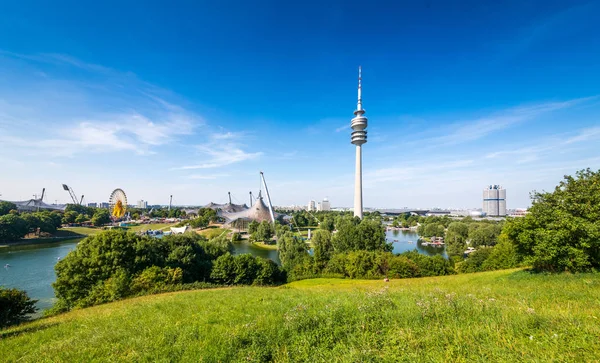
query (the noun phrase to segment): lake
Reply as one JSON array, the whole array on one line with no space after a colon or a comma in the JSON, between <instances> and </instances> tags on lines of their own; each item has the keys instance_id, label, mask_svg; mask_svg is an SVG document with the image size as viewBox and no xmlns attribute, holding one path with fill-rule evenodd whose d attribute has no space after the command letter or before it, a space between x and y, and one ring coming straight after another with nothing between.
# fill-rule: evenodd
<instances>
[{"instance_id":1,"label":"lake","mask_svg":"<svg viewBox=\"0 0 600 363\"><path fill-rule=\"evenodd\" d=\"M54 267L58 260L64 258L70 251L74 250L80 239L54 243L29 245L0 248L0 286L25 290L31 298L38 300L36 306L42 311L51 307L56 301L52 284L56 278ZM235 254L249 253L253 255L271 259L279 263L277 251L262 249L246 243L234 244ZM8 263L9 267L5 267Z\"/></svg>"},{"instance_id":2,"label":"lake","mask_svg":"<svg viewBox=\"0 0 600 363\"><path fill-rule=\"evenodd\" d=\"M440 247L428 246L424 246L418 243L419 236L415 231L395 230L388 230L386 233L386 241L393 243L393 252L395 254L413 250L416 250L420 253L430 256L440 255L447 258L446 250L445 246Z\"/></svg>"}]
</instances>

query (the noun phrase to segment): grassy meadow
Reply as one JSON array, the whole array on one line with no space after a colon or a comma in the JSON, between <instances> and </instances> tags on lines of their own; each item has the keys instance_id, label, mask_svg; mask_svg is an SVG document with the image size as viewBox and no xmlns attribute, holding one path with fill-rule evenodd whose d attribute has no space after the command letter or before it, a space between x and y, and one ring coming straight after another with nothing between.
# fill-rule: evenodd
<instances>
[{"instance_id":1,"label":"grassy meadow","mask_svg":"<svg viewBox=\"0 0 600 363\"><path fill-rule=\"evenodd\" d=\"M128 231L137 232L151 230L158 230L167 231L172 227L176 225L176 223L153 223L149 224L142 224L134 226L127 227Z\"/></svg>"},{"instance_id":2,"label":"grassy meadow","mask_svg":"<svg viewBox=\"0 0 600 363\"><path fill-rule=\"evenodd\" d=\"M208 239L216 238L224 234L228 234L232 230L218 227L209 227L207 228L196 232Z\"/></svg>"},{"instance_id":3,"label":"grassy meadow","mask_svg":"<svg viewBox=\"0 0 600 363\"><path fill-rule=\"evenodd\" d=\"M239 361L322 362L408 362L487 361L587 362L600 360L600 352L597 348L600 331L600 274L556 275L530 274L519 269L474 274L390 281L327 279L305 280L274 288L246 287L191 291L141 297L80 310L7 329L0 333L0 355L3 361L37 362L46 361L188 361L213 362Z\"/></svg>"}]
</instances>

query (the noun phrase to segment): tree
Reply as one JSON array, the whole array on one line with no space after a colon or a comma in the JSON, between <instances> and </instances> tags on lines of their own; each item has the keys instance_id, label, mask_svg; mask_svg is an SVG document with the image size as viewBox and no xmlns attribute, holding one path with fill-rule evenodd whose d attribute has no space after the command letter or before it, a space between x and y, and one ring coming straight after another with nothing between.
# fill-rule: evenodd
<instances>
[{"instance_id":1,"label":"tree","mask_svg":"<svg viewBox=\"0 0 600 363\"><path fill-rule=\"evenodd\" d=\"M13 203L4 201L0 201L0 216L6 215L7 214L12 210L17 210L17 206Z\"/></svg>"},{"instance_id":2,"label":"tree","mask_svg":"<svg viewBox=\"0 0 600 363\"><path fill-rule=\"evenodd\" d=\"M337 232L334 236L332 242L336 253L361 250L372 251L391 251L393 245L386 243L385 230L380 221L367 219L361 220L357 218L350 219L344 218L338 223Z\"/></svg>"},{"instance_id":3,"label":"tree","mask_svg":"<svg viewBox=\"0 0 600 363\"><path fill-rule=\"evenodd\" d=\"M4 288L0 286L0 328L12 325L17 324L28 319L28 315L35 313L36 309L34 304L38 301L29 298L26 292L14 288L10 289Z\"/></svg>"},{"instance_id":4,"label":"tree","mask_svg":"<svg viewBox=\"0 0 600 363\"><path fill-rule=\"evenodd\" d=\"M312 238L313 251L313 255L318 268L323 269L326 265L334 251L332 242L331 241L332 237L330 231L318 229L315 232Z\"/></svg>"},{"instance_id":5,"label":"tree","mask_svg":"<svg viewBox=\"0 0 600 363\"><path fill-rule=\"evenodd\" d=\"M324 230L331 232L335 231L334 230L334 221L333 219L329 217L325 217L321 223L319 227Z\"/></svg>"},{"instance_id":6,"label":"tree","mask_svg":"<svg viewBox=\"0 0 600 363\"><path fill-rule=\"evenodd\" d=\"M83 223L89 220L89 218L88 216L83 214L80 214L76 217L75 222L78 223Z\"/></svg>"},{"instance_id":7,"label":"tree","mask_svg":"<svg viewBox=\"0 0 600 363\"><path fill-rule=\"evenodd\" d=\"M565 176L553 192L532 193L532 206L526 216L521 218L509 219L504 226L503 232L511 243L515 246L517 253L524 262L533 266L534 270L555 272L568 271L574 272L581 271L587 271L600 268L600 209L600 170L595 172L588 168L577 172L575 176Z\"/></svg>"},{"instance_id":8,"label":"tree","mask_svg":"<svg viewBox=\"0 0 600 363\"><path fill-rule=\"evenodd\" d=\"M26 235L29 231L28 224L21 216L12 214L8 214L0 217L0 241L3 242L17 241Z\"/></svg>"},{"instance_id":9,"label":"tree","mask_svg":"<svg viewBox=\"0 0 600 363\"><path fill-rule=\"evenodd\" d=\"M278 240L278 255L283 267L288 270L292 268L294 264L300 261L305 257L308 256L308 249L306 244L303 240L293 236L291 232L287 232L280 236Z\"/></svg>"},{"instance_id":10,"label":"tree","mask_svg":"<svg viewBox=\"0 0 600 363\"><path fill-rule=\"evenodd\" d=\"M470 245L474 247L483 246L493 246L497 243L498 237L500 234L502 229L500 225L496 224L486 223L471 223L469 226L469 235Z\"/></svg>"},{"instance_id":11,"label":"tree","mask_svg":"<svg viewBox=\"0 0 600 363\"><path fill-rule=\"evenodd\" d=\"M75 223L76 220L79 215L77 212L73 211L67 211L63 214L62 223L65 224Z\"/></svg>"},{"instance_id":12,"label":"tree","mask_svg":"<svg viewBox=\"0 0 600 363\"><path fill-rule=\"evenodd\" d=\"M218 257L214 263L211 273L211 278L217 282L228 285L234 284L235 278L235 257L229 253L225 253L227 254Z\"/></svg>"},{"instance_id":13,"label":"tree","mask_svg":"<svg viewBox=\"0 0 600 363\"><path fill-rule=\"evenodd\" d=\"M248 233L251 234L255 233L259 225L260 224L256 221L254 220L250 222L248 226Z\"/></svg>"},{"instance_id":14,"label":"tree","mask_svg":"<svg viewBox=\"0 0 600 363\"><path fill-rule=\"evenodd\" d=\"M468 225L466 223L458 222L453 222L449 224L449 225L447 230L445 234L445 240L447 247L447 251L449 255L454 256L462 256L466 248L466 242L468 237L469 229Z\"/></svg>"},{"instance_id":15,"label":"tree","mask_svg":"<svg viewBox=\"0 0 600 363\"><path fill-rule=\"evenodd\" d=\"M387 243L386 239L385 230L379 219L375 220L363 219L356 228L356 232L358 237L358 243L355 247L355 250L378 251L392 251L392 245Z\"/></svg>"},{"instance_id":16,"label":"tree","mask_svg":"<svg viewBox=\"0 0 600 363\"><path fill-rule=\"evenodd\" d=\"M95 226L101 226L105 224L107 224L111 222L110 216L108 210L104 209L98 209L95 213L91 219L92 224Z\"/></svg>"},{"instance_id":17,"label":"tree","mask_svg":"<svg viewBox=\"0 0 600 363\"><path fill-rule=\"evenodd\" d=\"M258 241L269 241L273 236L273 226L267 221L263 221L257 226L256 231L252 234L253 240Z\"/></svg>"}]
</instances>

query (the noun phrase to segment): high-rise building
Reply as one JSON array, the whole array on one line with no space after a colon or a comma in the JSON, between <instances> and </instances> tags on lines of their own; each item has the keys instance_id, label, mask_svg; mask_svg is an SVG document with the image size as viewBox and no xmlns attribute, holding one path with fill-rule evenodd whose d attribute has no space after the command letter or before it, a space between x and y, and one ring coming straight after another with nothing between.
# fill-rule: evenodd
<instances>
[{"instance_id":1,"label":"high-rise building","mask_svg":"<svg viewBox=\"0 0 600 363\"><path fill-rule=\"evenodd\" d=\"M499 185L490 185L483 190L483 213L488 216L506 216L506 190Z\"/></svg>"},{"instance_id":2,"label":"high-rise building","mask_svg":"<svg viewBox=\"0 0 600 363\"><path fill-rule=\"evenodd\" d=\"M98 203L92 202L87 204L88 207L92 207L96 208L98 205Z\"/></svg>"},{"instance_id":3,"label":"high-rise building","mask_svg":"<svg viewBox=\"0 0 600 363\"><path fill-rule=\"evenodd\" d=\"M367 133L366 129L368 120L364 115L365 111L362 107L361 68L359 66L358 87L358 97L357 108L354 112L355 117L351 121L351 126L352 130L351 137L351 143L356 145L355 185L354 196L354 215L362 219L363 213L362 184L362 145L367 142Z\"/></svg>"},{"instance_id":4,"label":"high-rise building","mask_svg":"<svg viewBox=\"0 0 600 363\"><path fill-rule=\"evenodd\" d=\"M138 202L137 200L137 204L136 207L140 209L146 209L148 205L147 202L148 201L140 200Z\"/></svg>"},{"instance_id":5,"label":"high-rise building","mask_svg":"<svg viewBox=\"0 0 600 363\"><path fill-rule=\"evenodd\" d=\"M321 203L320 202L321 206L321 210L323 211L327 211L331 210L331 208L329 200L326 198L325 197Z\"/></svg>"},{"instance_id":6,"label":"high-rise building","mask_svg":"<svg viewBox=\"0 0 600 363\"><path fill-rule=\"evenodd\" d=\"M310 200L308 204L307 209L309 211L315 211L316 209L316 204L314 200Z\"/></svg>"},{"instance_id":7,"label":"high-rise building","mask_svg":"<svg viewBox=\"0 0 600 363\"><path fill-rule=\"evenodd\" d=\"M99 204L99 208L101 208L108 209L110 205L108 202L102 202L100 203Z\"/></svg>"}]
</instances>

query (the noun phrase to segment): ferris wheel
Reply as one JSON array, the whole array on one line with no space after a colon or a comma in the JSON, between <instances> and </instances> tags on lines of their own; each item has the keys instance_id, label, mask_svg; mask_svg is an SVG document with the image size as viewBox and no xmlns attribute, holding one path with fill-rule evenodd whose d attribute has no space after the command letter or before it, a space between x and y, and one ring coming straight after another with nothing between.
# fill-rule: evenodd
<instances>
[{"instance_id":1,"label":"ferris wheel","mask_svg":"<svg viewBox=\"0 0 600 363\"><path fill-rule=\"evenodd\" d=\"M109 211L112 218L119 219L124 217L127 209L127 198L125 193L122 189L118 188L111 193L109 200Z\"/></svg>"}]
</instances>

